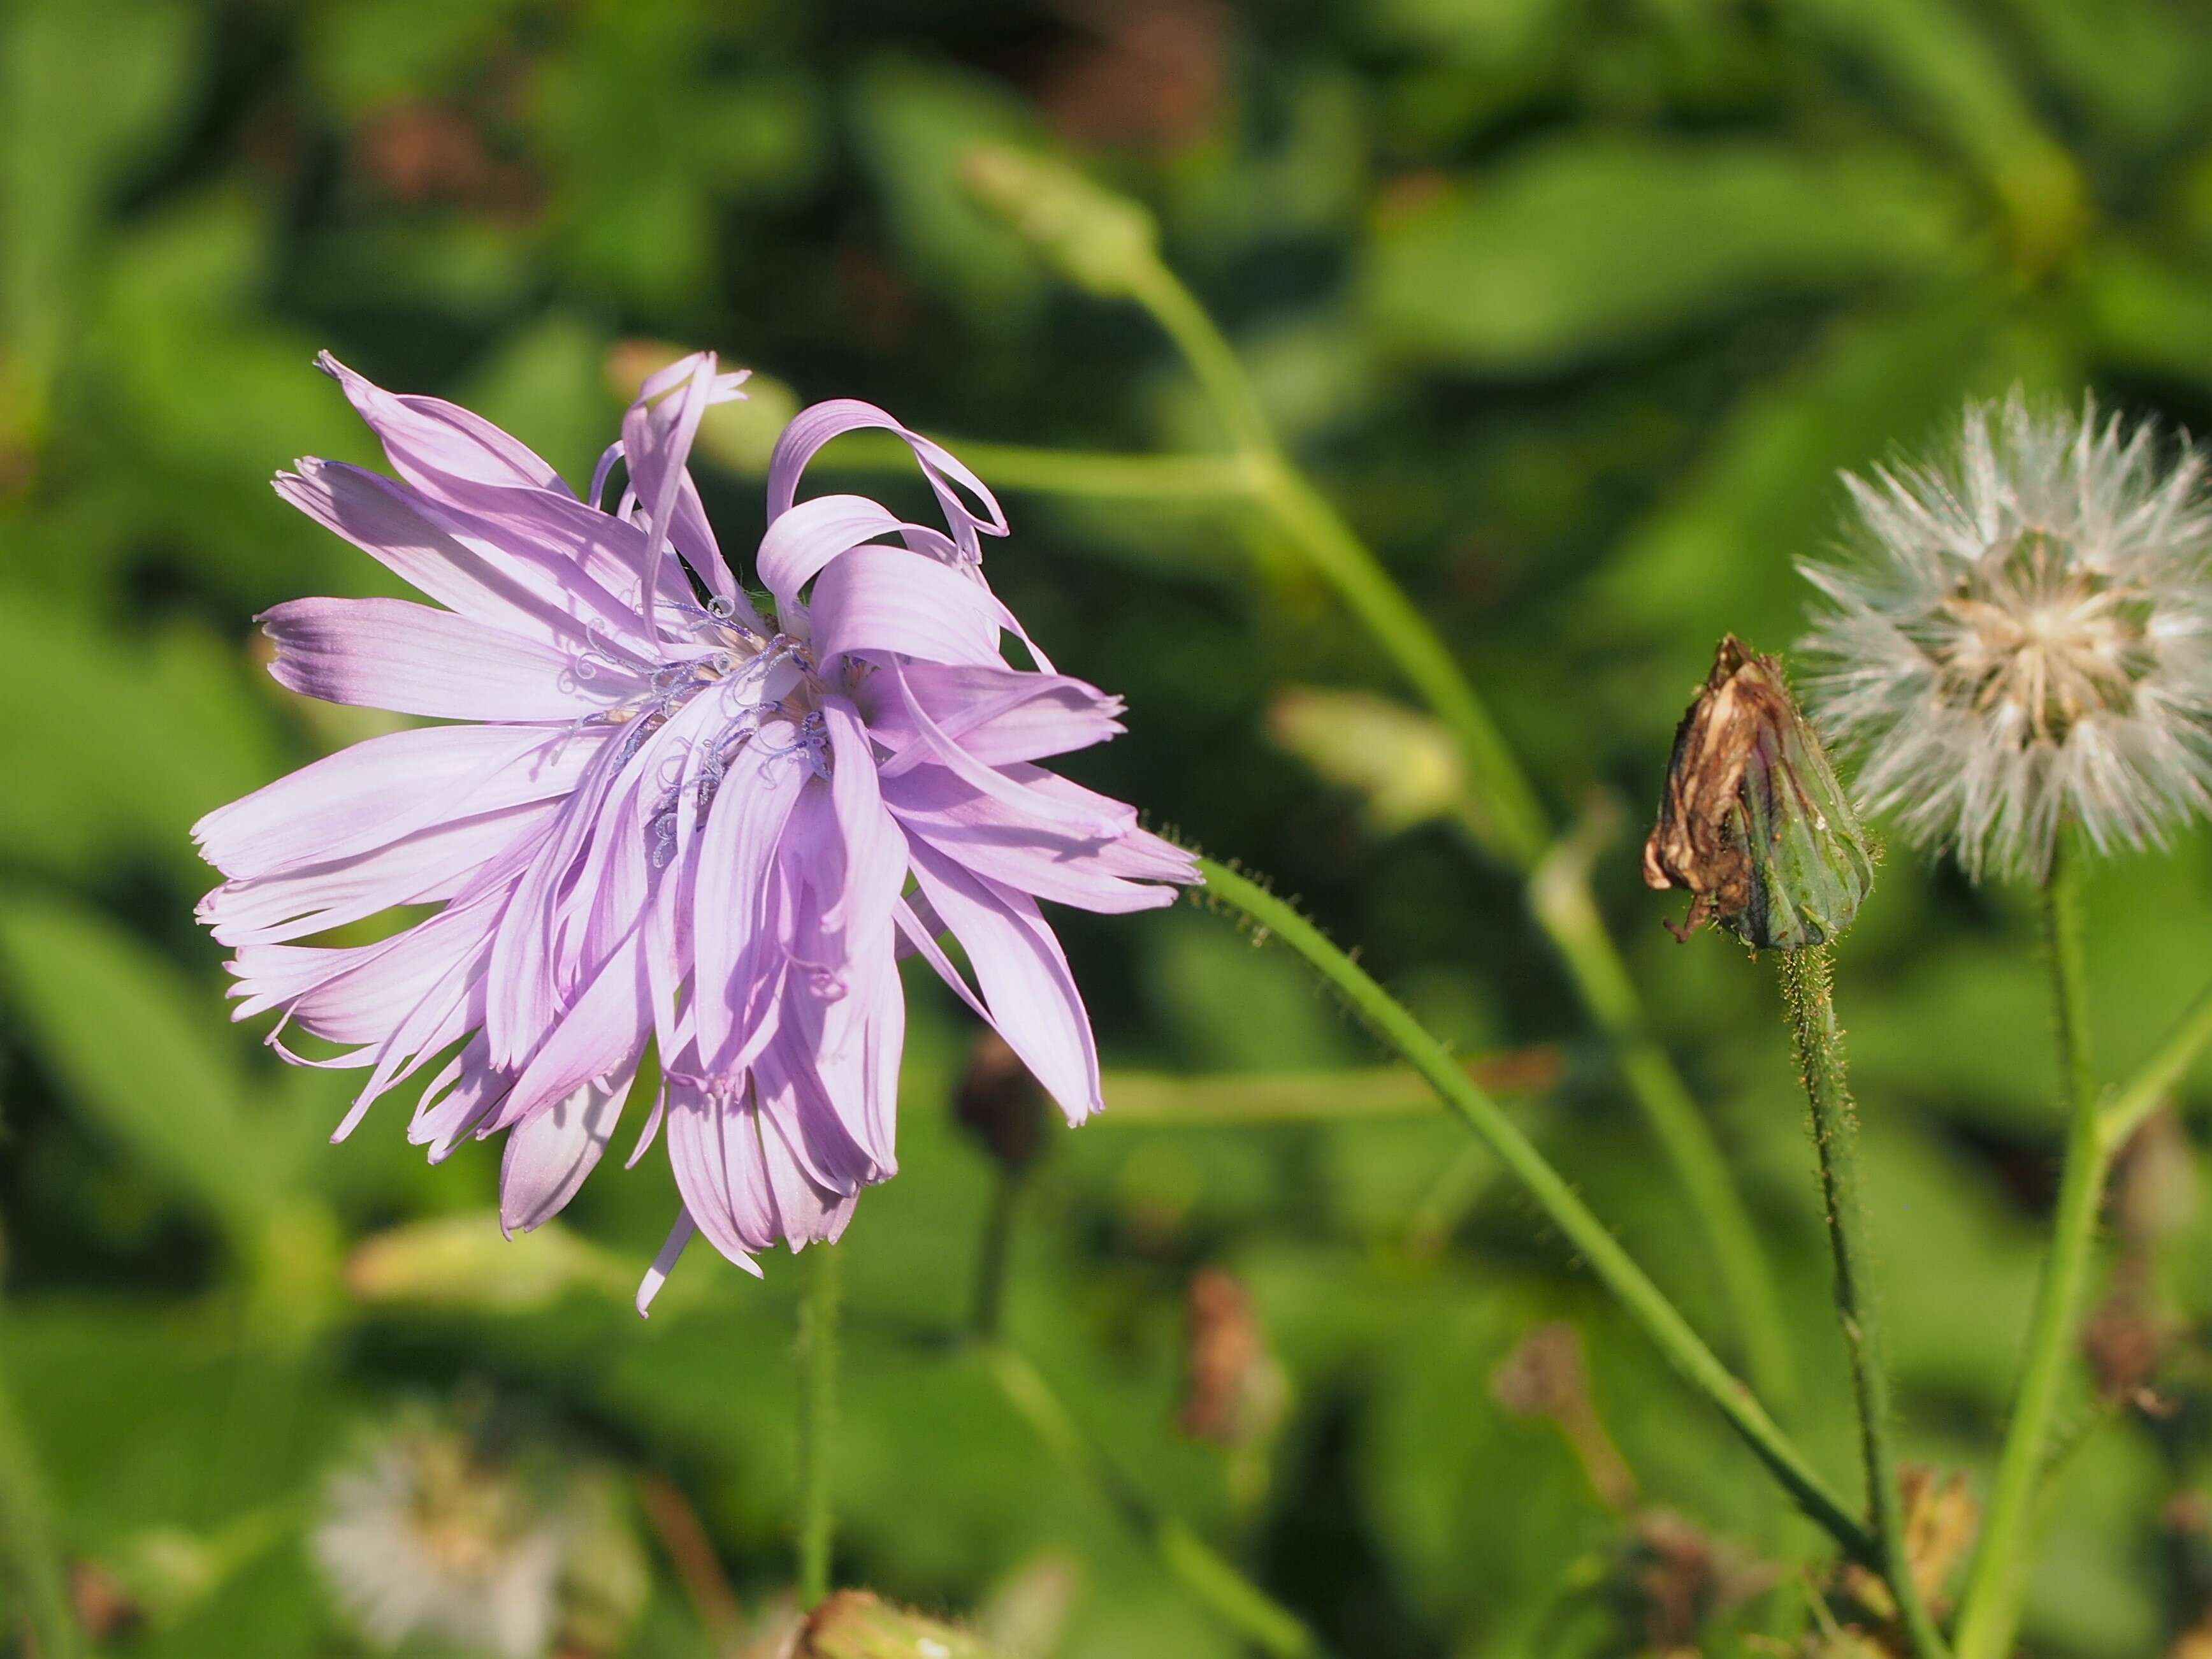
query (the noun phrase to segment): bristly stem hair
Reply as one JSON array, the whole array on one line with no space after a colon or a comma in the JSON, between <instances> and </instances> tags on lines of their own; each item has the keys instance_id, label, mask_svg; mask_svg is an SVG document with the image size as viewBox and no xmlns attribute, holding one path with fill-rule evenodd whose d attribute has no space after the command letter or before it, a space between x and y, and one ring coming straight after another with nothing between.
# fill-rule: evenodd
<instances>
[{"instance_id":1,"label":"bristly stem hair","mask_svg":"<svg viewBox=\"0 0 2212 1659\"><path fill-rule=\"evenodd\" d=\"M2114 1146L2103 1130L2088 1029L2079 853L2062 842L2056 851L2043 890L2047 947L2069 1127L2050 1251L2039 1286L2023 1364L1980 1542L1965 1593L1957 1633L1959 1659L1999 1659L2009 1653L2025 1595L2036 1495L2092 1264L2101 1197Z\"/></svg>"},{"instance_id":2,"label":"bristly stem hair","mask_svg":"<svg viewBox=\"0 0 2212 1659\"><path fill-rule=\"evenodd\" d=\"M1541 1153L1435 1036L1292 906L1235 870L1201 856L1199 861L1210 899L1238 913L1301 956L1381 1040L1420 1073L1443 1101L1492 1152L1683 1378L1711 1401L1808 1516L1826 1530L1853 1558L1880 1571L1882 1556L1874 1536L1783 1431L1748 1386L1732 1374Z\"/></svg>"},{"instance_id":3,"label":"bristly stem hair","mask_svg":"<svg viewBox=\"0 0 2212 1659\"><path fill-rule=\"evenodd\" d=\"M1584 1003L1616 1052L1624 1078L1697 1217L1728 1299L1747 1362L1760 1387L1778 1401L1794 1395L1794 1374L1778 1301L1755 1228L1712 1133L1670 1060L1649 1034L1640 1002L1617 949L1591 903L1559 892L1559 873L1547 856L1553 835L1531 781L1448 645L1324 495L1285 454L1233 349L1182 281L1156 255L1145 262L1132 294L1171 338L1213 403L1231 442L1255 469L1256 505L1339 596L1457 741L1474 782L1470 804L1484 849L1516 870L1528 885L1531 908L1569 969Z\"/></svg>"},{"instance_id":4,"label":"bristly stem hair","mask_svg":"<svg viewBox=\"0 0 2212 1659\"><path fill-rule=\"evenodd\" d=\"M1869 1504L1887 1580L1915 1659L1942 1659L1946 1648L1912 1575L1897 1468L1891 1443L1891 1404L1886 1354L1874 1285L1870 1233L1858 1172L1856 1110L1848 1084L1843 1034L1834 1010L1832 958L1826 945L1780 953L1779 975L1784 1010L1808 1106L1834 1264L1834 1296L1852 1367Z\"/></svg>"},{"instance_id":5,"label":"bristly stem hair","mask_svg":"<svg viewBox=\"0 0 2212 1659\"><path fill-rule=\"evenodd\" d=\"M1453 736L1474 781L1461 816L1476 845L1522 877L1533 913L1566 967L1587 1011L1613 1049L1626 1084L1680 1185L1712 1257L1752 1377L1778 1403L1794 1396L1794 1367L1776 1291L1757 1231L1714 1135L1671 1059L1654 1037L1619 949L1602 924L1577 861L1553 857L1554 835L1531 781L1449 646L1328 499L1287 456L1233 347L1200 302L1157 253L1146 253L1123 274L1125 295L1143 307L1170 338L1215 410L1231 446L1224 455L1061 455L1051 450L959 442L958 449L1012 487L1069 495L1214 503L1246 511L1284 538L1339 596L1410 686ZM890 453L859 440L830 464L880 469Z\"/></svg>"}]
</instances>

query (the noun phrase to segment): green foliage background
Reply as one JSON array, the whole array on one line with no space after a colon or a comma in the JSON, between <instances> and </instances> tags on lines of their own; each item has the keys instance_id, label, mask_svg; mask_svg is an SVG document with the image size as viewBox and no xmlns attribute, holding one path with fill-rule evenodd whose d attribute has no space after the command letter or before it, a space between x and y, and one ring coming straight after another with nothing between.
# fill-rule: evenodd
<instances>
[{"instance_id":1,"label":"green foliage background","mask_svg":"<svg viewBox=\"0 0 2212 1659\"><path fill-rule=\"evenodd\" d=\"M1168 255L1228 330L1296 453L1374 544L1492 700L1560 818L1623 805L1601 894L1664 1034L1722 1135L1784 1282L1801 1397L1786 1420L1847 1485L1849 1406L1810 1170L1768 969L1711 936L1676 948L1637 880L1634 827L1655 796L1673 722L1724 629L1784 647L1799 627L1794 558L1823 550L1840 523L1836 472L1942 437L1962 399L2017 384L2212 426L2212 15L2191 0L18 0L0 13L0 1352L68 1558L113 1566L179 1537L218 1564L109 1644L132 1656L346 1654L356 1650L297 1539L331 1462L405 1401L496 1395L550 1441L676 1484L749 1609L789 1580L793 1274L780 1258L759 1285L700 1251L641 1326L625 1304L674 1206L658 1158L589 1184L566 1230L502 1245L483 1214L495 1161L480 1150L426 1170L381 1109L349 1143L323 1146L346 1079L288 1069L228 1023L218 952L190 907L210 880L185 829L200 812L374 727L279 693L256 669L250 618L297 593L370 592L378 572L264 487L300 453L371 459L350 414L311 368L322 346L387 385L469 402L574 476L613 434L625 342L710 346L763 374L759 404L860 395L960 438L1136 452L1212 447L1218 434L1147 319L1062 288L958 186L981 137L1058 148L1158 213ZM1230 1128L1115 1125L1059 1137L1023 1198L1009 1329L1133 1477L1311 1621L1338 1652L1497 1656L1638 1651L1641 1626L1620 1611L1627 1524L1600 1504L1562 1439L1501 1410L1492 1371L1532 1328L1565 1317L1580 1328L1599 1411L1650 1501L1784 1568L1781 1589L1701 1638L1705 1651L1803 1612L1810 1534L1441 1115ZM1233 512L1008 493L993 580L1064 667L1127 695L1130 736L1070 767L1209 849L1270 871L1440 1030L1469 1050L1556 1045L1563 1080L1523 1107L1547 1148L1704 1329L1726 1328L1695 1233L1514 884L1439 822L1384 827L1269 738L1285 687L1401 688L1286 548ZM1983 1478L2020 1341L2059 1138L2057 1082L2026 896L1970 886L1895 850L1842 960L1906 1437L1912 1455ZM839 1576L927 1607L968 1612L1041 1560L1074 1563L1069 1659L1238 1650L1096 1493L1062 1476L949 1338L964 1316L991 1174L948 1110L965 1015L920 980L902 1106L902 1175L870 1197L842 1249L850 1293ZM2159 1384L2172 1414L2103 1424L2067 1484L2030 1617L2033 1651L2055 1656L2161 1651L2205 1610L2203 1538L2172 1500L2205 1490L2212 1239L2177 1158L2157 1297L2181 1336ZM1189 1075L1365 1065L1371 1053L1292 966L1180 908L1162 916L1064 920L1111 1064ZM2212 964L2212 860L2202 839L2106 868L2090 894L2102 1054L2115 1073L2143 1054ZM1249 1285L1292 1392L1262 1478L1177 1433L1186 1292L1202 1266ZM447 1280L406 1299L362 1294L362 1240L441 1217L483 1220ZM656 1544L650 1601L619 1651L710 1651L695 1602ZM759 512L760 427L719 438L702 483L732 544Z\"/></svg>"}]
</instances>

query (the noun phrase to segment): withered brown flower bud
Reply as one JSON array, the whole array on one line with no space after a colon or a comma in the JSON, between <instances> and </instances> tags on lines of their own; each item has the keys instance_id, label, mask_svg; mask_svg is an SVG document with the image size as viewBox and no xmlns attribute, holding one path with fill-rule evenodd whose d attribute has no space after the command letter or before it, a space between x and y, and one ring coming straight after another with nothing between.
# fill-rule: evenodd
<instances>
[{"instance_id":1,"label":"withered brown flower bud","mask_svg":"<svg viewBox=\"0 0 2212 1659\"><path fill-rule=\"evenodd\" d=\"M1644 877L1651 888L1686 888L1694 900L1678 939L1711 919L1754 948L1795 950L1828 942L1848 927L1872 881L1873 857L1859 820L1814 733L1793 701L1778 660L1748 652L1733 635L1723 639L1706 683L1678 727L1658 821L1644 848Z\"/></svg>"},{"instance_id":2,"label":"withered brown flower bud","mask_svg":"<svg viewBox=\"0 0 2212 1659\"><path fill-rule=\"evenodd\" d=\"M1923 1601L1939 1617L1949 1608L1949 1584L1971 1553L1979 1528L1980 1510L1963 1474L1954 1470L1947 1478L1926 1465L1906 1464L1899 1469L1899 1491L1905 1515L1906 1564ZM1883 1642L1870 1644L1871 1651L1882 1652L1903 1642L1895 1601L1882 1577L1857 1565L1849 1563L1839 1571L1839 1591L1877 1626Z\"/></svg>"},{"instance_id":3,"label":"withered brown flower bud","mask_svg":"<svg viewBox=\"0 0 2212 1659\"><path fill-rule=\"evenodd\" d=\"M1194 1438L1231 1446L1266 1440L1279 1425L1288 1401L1288 1382L1270 1351L1251 1296L1239 1279L1222 1269L1207 1267L1194 1275L1188 1291L1189 1389L1179 1419L1182 1432Z\"/></svg>"},{"instance_id":4,"label":"withered brown flower bud","mask_svg":"<svg viewBox=\"0 0 2212 1659\"><path fill-rule=\"evenodd\" d=\"M992 1156L1010 1170L1021 1170L1035 1160L1043 1146L1048 1109L1044 1092L1023 1061L996 1032L987 1029L977 1036L955 1095L955 1111L957 1121Z\"/></svg>"},{"instance_id":5,"label":"withered brown flower bud","mask_svg":"<svg viewBox=\"0 0 2212 1659\"><path fill-rule=\"evenodd\" d=\"M1572 1325L1561 1320L1540 1326L1523 1338L1498 1366L1492 1376L1492 1395L1504 1409L1520 1418L1551 1419L1566 1440L1601 1500L1615 1511L1628 1513L1638 1502L1637 1481L1605 1427L1591 1396L1580 1334Z\"/></svg>"}]
</instances>

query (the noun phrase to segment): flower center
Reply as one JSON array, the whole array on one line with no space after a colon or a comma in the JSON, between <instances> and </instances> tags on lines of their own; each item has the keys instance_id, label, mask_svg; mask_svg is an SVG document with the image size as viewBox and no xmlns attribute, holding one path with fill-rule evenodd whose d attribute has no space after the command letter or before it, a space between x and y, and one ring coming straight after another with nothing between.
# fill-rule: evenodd
<instances>
[{"instance_id":1,"label":"flower center","mask_svg":"<svg viewBox=\"0 0 2212 1659\"><path fill-rule=\"evenodd\" d=\"M1913 634L1936 667L1937 698L1948 706L1997 714L2018 747L2063 744L2075 726L2100 714L2124 714L2133 708L2136 685L2156 665L2148 631L2153 606L2143 590L2075 562L2047 532L2031 529L1990 549Z\"/></svg>"},{"instance_id":2,"label":"flower center","mask_svg":"<svg viewBox=\"0 0 2212 1659\"><path fill-rule=\"evenodd\" d=\"M701 822L739 757L750 753L764 764L797 755L817 776L828 776L832 761L821 704L823 685L808 647L781 631L757 632L734 619L727 607L712 602L703 609L678 604L669 608L691 616L690 631L701 651L671 659L653 671L645 690L592 719L624 730L613 761L616 773L627 767L659 731L696 702L703 720L659 767L659 799L646 821L649 854L655 868L665 867L676 853L679 817L687 800Z\"/></svg>"}]
</instances>

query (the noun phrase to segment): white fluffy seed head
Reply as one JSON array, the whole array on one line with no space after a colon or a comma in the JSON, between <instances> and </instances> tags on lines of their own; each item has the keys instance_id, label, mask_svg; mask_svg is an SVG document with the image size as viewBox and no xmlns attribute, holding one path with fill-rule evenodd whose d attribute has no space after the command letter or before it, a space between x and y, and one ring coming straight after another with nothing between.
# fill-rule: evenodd
<instances>
[{"instance_id":1,"label":"white fluffy seed head","mask_svg":"<svg viewBox=\"0 0 2212 1659\"><path fill-rule=\"evenodd\" d=\"M369 1642L386 1650L419 1641L500 1659L538 1659L551 1644L569 1526L567 1516L514 1471L484 1461L463 1435L442 1427L418 1423L389 1435L330 1482L312 1546L329 1583Z\"/></svg>"},{"instance_id":2,"label":"white fluffy seed head","mask_svg":"<svg viewBox=\"0 0 2212 1659\"><path fill-rule=\"evenodd\" d=\"M2212 803L2212 507L2202 490L2204 459L2186 446L2162 459L2154 429L2096 413L2033 410L2017 392L2002 404L1968 407L1958 452L1936 463L1846 477L1858 519L1844 562L1802 567L1826 599L1802 647L1811 671L1803 681L1819 724L1859 764L1858 793L1869 812L1892 811L1916 842L1954 851L1966 872L2039 878L2048 871L2061 823L2072 819L2099 851L2149 845Z\"/></svg>"}]
</instances>

